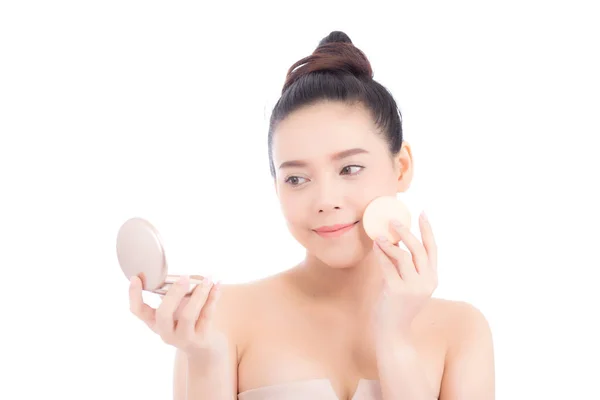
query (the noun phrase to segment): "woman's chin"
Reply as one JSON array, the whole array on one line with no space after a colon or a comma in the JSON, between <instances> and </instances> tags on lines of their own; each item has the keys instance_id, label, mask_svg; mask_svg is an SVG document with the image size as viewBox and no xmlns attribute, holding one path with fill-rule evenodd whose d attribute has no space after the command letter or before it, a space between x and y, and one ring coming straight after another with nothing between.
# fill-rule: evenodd
<instances>
[{"instance_id":1,"label":"woman's chin","mask_svg":"<svg viewBox=\"0 0 600 400\"><path fill-rule=\"evenodd\" d=\"M360 250L354 251L349 251L333 250L326 252L320 252L317 257L320 261L328 267L334 269L345 269L354 267L361 262L365 255Z\"/></svg>"}]
</instances>

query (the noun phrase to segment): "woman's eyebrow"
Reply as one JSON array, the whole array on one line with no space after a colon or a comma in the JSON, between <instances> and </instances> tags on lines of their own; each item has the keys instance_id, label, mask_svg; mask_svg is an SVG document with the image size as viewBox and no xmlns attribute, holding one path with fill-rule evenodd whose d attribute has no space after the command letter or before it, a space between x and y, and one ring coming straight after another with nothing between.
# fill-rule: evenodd
<instances>
[{"instance_id":1,"label":"woman's eyebrow","mask_svg":"<svg viewBox=\"0 0 600 400\"><path fill-rule=\"evenodd\" d=\"M370 153L366 150L361 148L352 148L347 150L345 150L334 154L329 157L333 160L339 160L358 154L366 154ZM307 162L302 160L289 160L291 161L286 161L279 165L279 169L294 167L303 167L307 166Z\"/></svg>"}]
</instances>

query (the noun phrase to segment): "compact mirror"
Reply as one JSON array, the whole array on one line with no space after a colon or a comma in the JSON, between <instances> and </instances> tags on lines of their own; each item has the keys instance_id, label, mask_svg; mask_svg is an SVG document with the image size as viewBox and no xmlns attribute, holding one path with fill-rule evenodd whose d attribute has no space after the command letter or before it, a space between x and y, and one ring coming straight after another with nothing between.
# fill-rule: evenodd
<instances>
[{"instance_id":1,"label":"compact mirror","mask_svg":"<svg viewBox=\"0 0 600 400\"><path fill-rule=\"evenodd\" d=\"M410 212L405 204L394 196L383 196L376 198L369 203L364 212L363 217L363 226L367 234L372 240L376 240L380 236L384 236L391 242L395 244L400 241L400 237L390 226L390 221L393 219L399 220L404 225L410 229L411 225L411 217Z\"/></svg>"},{"instance_id":2,"label":"compact mirror","mask_svg":"<svg viewBox=\"0 0 600 400\"><path fill-rule=\"evenodd\" d=\"M177 282L180 277L179 275L169 275L166 257L162 241L156 228L147 221L141 218L131 218L124 223L118 231L116 248L118 261L123 272L127 279L137 275L141 280L143 290L162 295L166 294L171 285ZM202 280L190 278L190 287L187 295L189 295L196 285L201 284Z\"/></svg>"}]
</instances>

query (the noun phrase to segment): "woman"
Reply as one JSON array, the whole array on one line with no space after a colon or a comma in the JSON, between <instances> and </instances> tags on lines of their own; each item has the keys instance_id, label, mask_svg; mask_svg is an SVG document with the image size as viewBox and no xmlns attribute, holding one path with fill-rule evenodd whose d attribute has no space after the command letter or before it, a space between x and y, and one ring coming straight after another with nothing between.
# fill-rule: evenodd
<instances>
[{"instance_id":1,"label":"woman","mask_svg":"<svg viewBox=\"0 0 600 400\"><path fill-rule=\"evenodd\" d=\"M206 284L195 288L189 300L182 300L190 281L185 277L167 293L156 311L142 302L140 279L132 278L130 289L131 310L167 343L176 347L174 395L175 400L218 399L262 400L269 399L400 399L485 400L494 398L494 361L491 334L485 318L477 309L466 303L430 298L437 284L437 250L431 226L424 214L419 217L420 241L404 226L393 224L409 252L384 240L370 240L362 226L361 215L371 199L407 190L413 175L411 148L402 138L401 116L390 93L372 78L370 62L343 32L333 32L322 40L313 54L291 66L280 99L273 110L269 133L269 156L275 189L291 233L306 248L306 257L300 264L281 273L243 285Z\"/></svg>"}]
</instances>

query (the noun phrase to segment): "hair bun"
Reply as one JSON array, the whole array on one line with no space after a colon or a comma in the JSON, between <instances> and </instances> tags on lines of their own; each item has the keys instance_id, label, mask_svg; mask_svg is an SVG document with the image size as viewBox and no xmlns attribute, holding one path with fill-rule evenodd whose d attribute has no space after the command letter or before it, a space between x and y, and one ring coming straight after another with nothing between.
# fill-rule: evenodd
<instances>
[{"instance_id":1,"label":"hair bun","mask_svg":"<svg viewBox=\"0 0 600 400\"><path fill-rule=\"evenodd\" d=\"M348 35L346 33L339 31L332 31L329 35L324 38L319 42L319 46L322 46L326 44L333 43L347 43L352 44L352 42Z\"/></svg>"},{"instance_id":2,"label":"hair bun","mask_svg":"<svg viewBox=\"0 0 600 400\"><path fill-rule=\"evenodd\" d=\"M314 72L327 71L338 74L351 74L360 79L368 80L373 78L373 72L370 63L364 53L354 46L348 35L340 31L334 31L321 40L318 47L314 50L313 54L298 61L292 65L288 71L285 83L282 90L283 94L292 84L303 76L307 75Z\"/></svg>"}]
</instances>

